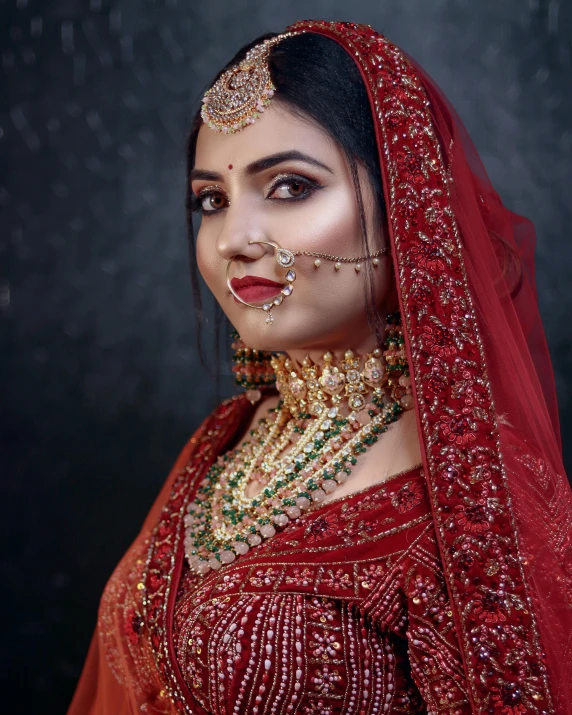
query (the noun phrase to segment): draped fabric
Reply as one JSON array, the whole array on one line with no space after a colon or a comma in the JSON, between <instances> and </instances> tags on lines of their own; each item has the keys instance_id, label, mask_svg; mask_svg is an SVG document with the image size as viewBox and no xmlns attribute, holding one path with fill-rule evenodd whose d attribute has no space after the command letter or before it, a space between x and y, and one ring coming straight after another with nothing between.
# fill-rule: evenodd
<instances>
[{"instance_id":1,"label":"draped fabric","mask_svg":"<svg viewBox=\"0 0 572 715\"><path fill-rule=\"evenodd\" d=\"M400 591L407 627L392 629L383 617L377 624L399 659L400 640L410 632L408 663L400 668L401 683L415 683L429 712L525 714L568 713L572 699L572 498L562 465L554 380L537 304L533 256L535 237L532 224L503 207L458 117L430 78L404 53L368 26L307 20L288 29L297 32L318 32L341 44L357 63L369 95L376 128L392 251L422 447L423 468L414 479L424 481L426 514L431 526L424 550L435 584L440 583L450 625L448 646L441 643L428 610L415 610L402 584ZM244 400L236 399L222 405L191 440L167 482L139 536L108 585L102 601L99 626L70 713L205 713L199 694L179 664L190 657L182 613L196 607L184 595L193 587L185 578L182 543L184 510L207 467L237 436L249 412ZM369 624L389 592L387 584L371 591L370 602L354 597L345 622L361 613ZM436 665L428 666L432 658L455 672L445 685ZM426 641L412 630L418 617L428 630ZM362 712L387 712L371 698ZM321 709L292 709L287 712L328 712L326 702ZM240 590L227 596L239 611ZM387 677L387 666L378 666L375 678ZM282 712L270 704L259 712ZM387 558L382 539L377 556ZM342 712L361 712L350 704ZM226 678L224 669L210 677ZM446 699L449 686L458 694ZM220 628L224 615L214 618Z\"/></svg>"}]
</instances>

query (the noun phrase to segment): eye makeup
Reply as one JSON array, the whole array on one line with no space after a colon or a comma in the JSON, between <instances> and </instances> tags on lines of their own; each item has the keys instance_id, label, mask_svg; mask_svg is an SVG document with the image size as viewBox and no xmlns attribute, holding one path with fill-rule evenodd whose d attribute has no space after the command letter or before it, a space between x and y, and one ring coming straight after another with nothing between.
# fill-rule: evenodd
<instances>
[{"instance_id":1,"label":"eye makeup","mask_svg":"<svg viewBox=\"0 0 572 715\"><path fill-rule=\"evenodd\" d=\"M200 191L196 194L192 191L190 198L191 210L193 213L197 212L201 212L203 216L214 213L218 213L224 207L214 207L209 210L204 210L204 201L218 195L225 198L228 204L228 199L221 190L219 186L206 186L199 190Z\"/></svg>"},{"instance_id":2,"label":"eye makeup","mask_svg":"<svg viewBox=\"0 0 572 715\"><path fill-rule=\"evenodd\" d=\"M274 177L269 187L265 193L265 199L273 201L290 202L307 200L317 191L325 187L315 180L308 177L295 173L283 173ZM199 190L197 194L191 193L191 210L194 212L201 212L203 216L217 214L225 208L230 202L219 186L206 186ZM279 197L272 198L273 194L282 187L292 187L297 185L302 188L302 193ZM204 207L204 202L209 199L218 195L222 197L226 200L226 206L213 207L209 209Z\"/></svg>"},{"instance_id":3,"label":"eye makeup","mask_svg":"<svg viewBox=\"0 0 572 715\"><path fill-rule=\"evenodd\" d=\"M310 197L315 192L325 187L322 184L306 176L295 173L283 173L274 178L265 198L270 199L273 193L282 186L293 185L297 184L305 188L304 194L298 195L292 195L288 197L277 198L271 200L294 201L303 200Z\"/></svg>"}]
</instances>

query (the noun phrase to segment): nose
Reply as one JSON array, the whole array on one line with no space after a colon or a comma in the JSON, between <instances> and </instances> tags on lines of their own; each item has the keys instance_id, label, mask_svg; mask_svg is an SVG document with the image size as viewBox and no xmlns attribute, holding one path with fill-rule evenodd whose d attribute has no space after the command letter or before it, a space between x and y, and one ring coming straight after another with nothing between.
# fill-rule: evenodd
<instances>
[{"instance_id":1,"label":"nose","mask_svg":"<svg viewBox=\"0 0 572 715\"><path fill-rule=\"evenodd\" d=\"M227 261L233 258L248 260L256 260L262 257L267 251L272 250L258 241L267 241L268 237L262 228L256 224L254 215L242 211L235 205L231 205L227 209L222 226L217 237L216 244L217 251L222 258Z\"/></svg>"}]
</instances>

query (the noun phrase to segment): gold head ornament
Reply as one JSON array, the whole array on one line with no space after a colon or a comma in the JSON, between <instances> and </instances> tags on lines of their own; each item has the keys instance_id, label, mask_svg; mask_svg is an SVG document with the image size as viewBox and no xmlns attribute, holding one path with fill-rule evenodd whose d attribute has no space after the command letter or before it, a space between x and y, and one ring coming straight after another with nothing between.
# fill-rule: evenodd
<instances>
[{"instance_id":1,"label":"gold head ornament","mask_svg":"<svg viewBox=\"0 0 572 715\"><path fill-rule=\"evenodd\" d=\"M271 77L268 61L270 48L284 39L293 36L298 33L283 33L260 43L248 51L244 59L238 64L226 70L205 94L203 98L201 116L204 122L213 130L226 133L234 133L255 122L270 101L276 90Z\"/></svg>"}]
</instances>

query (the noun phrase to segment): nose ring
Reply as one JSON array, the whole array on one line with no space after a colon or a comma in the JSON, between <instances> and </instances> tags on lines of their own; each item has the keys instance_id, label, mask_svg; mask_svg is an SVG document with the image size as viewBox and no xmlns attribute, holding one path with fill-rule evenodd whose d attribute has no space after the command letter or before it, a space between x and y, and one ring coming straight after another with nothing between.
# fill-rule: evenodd
<instances>
[{"instance_id":1,"label":"nose ring","mask_svg":"<svg viewBox=\"0 0 572 715\"><path fill-rule=\"evenodd\" d=\"M285 278L287 282L276 297L273 300L265 302L261 305L250 303L242 299L234 290L231 284L230 275L230 271L231 265L235 258L235 255L228 261L226 269L226 283L230 292L237 301L246 306L252 308L262 310L266 313L266 323L270 325L274 322L274 317L271 312L273 308L281 305L285 298L289 297L293 291L293 284L296 279L296 273L292 267L295 262L295 256L293 252L287 249L282 248L275 241L255 240L250 240L248 244L261 244L270 246L274 250L276 261L281 268L288 269Z\"/></svg>"}]
</instances>

